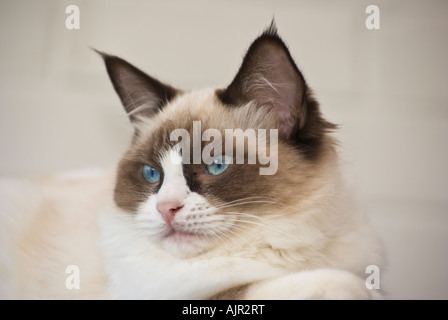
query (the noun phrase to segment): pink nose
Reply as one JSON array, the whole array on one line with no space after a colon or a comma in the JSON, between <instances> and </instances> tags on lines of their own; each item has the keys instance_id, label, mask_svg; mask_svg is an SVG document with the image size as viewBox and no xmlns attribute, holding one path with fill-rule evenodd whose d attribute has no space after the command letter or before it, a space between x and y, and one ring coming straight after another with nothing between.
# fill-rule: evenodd
<instances>
[{"instance_id":1,"label":"pink nose","mask_svg":"<svg viewBox=\"0 0 448 320\"><path fill-rule=\"evenodd\" d=\"M157 203L157 210L161 213L163 218L166 222L166 223L171 224L172 220L173 220L175 215L183 206L183 204L178 201L173 200L170 200L166 201L162 201Z\"/></svg>"}]
</instances>

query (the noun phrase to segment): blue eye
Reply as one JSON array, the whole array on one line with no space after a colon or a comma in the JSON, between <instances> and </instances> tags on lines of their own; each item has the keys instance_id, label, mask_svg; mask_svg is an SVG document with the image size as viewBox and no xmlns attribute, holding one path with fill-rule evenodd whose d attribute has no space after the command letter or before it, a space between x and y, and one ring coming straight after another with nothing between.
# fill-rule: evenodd
<instances>
[{"instance_id":1,"label":"blue eye","mask_svg":"<svg viewBox=\"0 0 448 320\"><path fill-rule=\"evenodd\" d=\"M231 162L230 159L228 159L224 157L222 157L215 159L211 164L207 165L206 166L206 172L211 175L218 175L224 172L228 167Z\"/></svg>"},{"instance_id":2,"label":"blue eye","mask_svg":"<svg viewBox=\"0 0 448 320\"><path fill-rule=\"evenodd\" d=\"M157 170L152 167L148 165L144 165L143 170L143 175L144 179L150 183L155 183L159 181L160 179L160 174Z\"/></svg>"}]
</instances>

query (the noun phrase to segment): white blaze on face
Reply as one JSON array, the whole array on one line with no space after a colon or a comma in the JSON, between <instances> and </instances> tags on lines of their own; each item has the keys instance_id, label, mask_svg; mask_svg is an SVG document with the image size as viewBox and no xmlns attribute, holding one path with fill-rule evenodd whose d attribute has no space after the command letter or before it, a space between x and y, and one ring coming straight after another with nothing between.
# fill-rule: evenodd
<instances>
[{"instance_id":1,"label":"white blaze on face","mask_svg":"<svg viewBox=\"0 0 448 320\"><path fill-rule=\"evenodd\" d=\"M223 223L223 217L216 214L217 209L209 204L205 197L189 189L183 173L182 159L179 152L171 149L162 155L160 162L163 170L163 182L157 194L152 194L139 208L135 219L138 226L156 242L161 244L167 251L180 256L192 256L211 246L213 242L213 236L228 228L229 223Z\"/></svg>"},{"instance_id":2,"label":"white blaze on face","mask_svg":"<svg viewBox=\"0 0 448 320\"><path fill-rule=\"evenodd\" d=\"M172 149L164 154L161 160L161 164L163 169L164 175L163 183L157 195L157 202L158 204L166 202L179 203L179 205L184 205L186 199L190 192L183 174L182 158L178 152Z\"/></svg>"}]
</instances>

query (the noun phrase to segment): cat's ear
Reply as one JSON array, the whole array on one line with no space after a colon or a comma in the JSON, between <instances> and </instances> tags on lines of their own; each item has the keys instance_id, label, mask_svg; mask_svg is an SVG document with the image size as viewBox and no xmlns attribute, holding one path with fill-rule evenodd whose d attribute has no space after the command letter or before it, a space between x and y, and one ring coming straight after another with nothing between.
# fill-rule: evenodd
<instances>
[{"instance_id":1,"label":"cat's ear","mask_svg":"<svg viewBox=\"0 0 448 320\"><path fill-rule=\"evenodd\" d=\"M251 44L244 58L241 66L236 76L228 87L217 91L217 95L224 104L238 106L252 101L261 107L271 108L277 115L279 126L279 136L288 139L299 139L303 142L321 138L325 130L333 128L333 125L323 120L319 111L318 104L313 98L301 72L300 72L292 58L286 45L278 35L274 21L269 28Z\"/></svg>"},{"instance_id":2,"label":"cat's ear","mask_svg":"<svg viewBox=\"0 0 448 320\"><path fill-rule=\"evenodd\" d=\"M160 109L175 97L178 91L172 87L164 84L153 78L126 61L118 57L109 55L99 51L95 50L103 57L106 67L108 73L114 88L118 95L130 119L134 123L145 117L150 117L157 113Z\"/></svg>"}]
</instances>

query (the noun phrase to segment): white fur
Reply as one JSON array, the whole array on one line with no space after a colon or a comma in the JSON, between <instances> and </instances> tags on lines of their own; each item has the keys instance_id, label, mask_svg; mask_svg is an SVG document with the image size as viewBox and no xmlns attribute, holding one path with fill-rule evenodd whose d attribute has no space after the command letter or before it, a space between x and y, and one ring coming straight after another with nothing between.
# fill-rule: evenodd
<instances>
[{"instance_id":1,"label":"white fur","mask_svg":"<svg viewBox=\"0 0 448 320\"><path fill-rule=\"evenodd\" d=\"M49 179L34 186L7 181L0 185L0 298L102 298L106 297L150 299L203 299L235 286L255 282L249 287L246 298L371 298L377 296L363 285L364 270L369 263L381 266L381 249L363 218L352 206L335 164L328 167L306 200L286 208L278 201L278 209L283 212L295 213L294 218L268 211L261 202L256 217L248 218L238 235L226 234L230 227L216 209L199 194L189 191L182 173L182 165L167 160L177 155L171 151L162 157L162 165L166 178L158 194L152 195L132 214L116 208L112 200L114 175L109 173L73 179ZM165 107L162 113L151 121L156 124L164 118L174 118L177 112L190 109L204 117L211 117L210 112L221 112L223 117L230 116L225 109L210 110L215 98L211 90L187 94ZM184 243L166 237L168 227L156 208L157 202L170 197L183 198L183 208L176 214L172 224L180 230L200 233L207 237ZM81 290L69 291L65 286L65 267L72 264L79 265L81 273ZM235 120L245 121L251 107L247 106L235 111ZM258 114L261 122L264 113Z\"/></svg>"},{"instance_id":2,"label":"white fur","mask_svg":"<svg viewBox=\"0 0 448 320\"><path fill-rule=\"evenodd\" d=\"M208 259L184 259L171 254L152 241L133 223L132 217L113 210L103 214L101 222L102 228L102 238L101 245L107 273L110 277L111 286L116 298L131 299L204 299L220 291L248 281L255 281L284 274L282 271L260 262L244 257L233 257L219 256Z\"/></svg>"},{"instance_id":3,"label":"white fur","mask_svg":"<svg viewBox=\"0 0 448 320\"><path fill-rule=\"evenodd\" d=\"M183 175L182 164L182 158L178 152L171 149L162 156L161 163L165 177L161 188L157 194L157 201L162 201L179 200L182 204L190 192Z\"/></svg>"},{"instance_id":4,"label":"white fur","mask_svg":"<svg viewBox=\"0 0 448 320\"><path fill-rule=\"evenodd\" d=\"M291 299L299 300L310 299L330 299L334 300L355 299L382 299L381 295L376 290L366 290L365 281L351 273L346 271L334 269L315 269L317 270L304 271L273 279L262 281L250 287L246 295L247 299L255 300L276 299L280 300Z\"/></svg>"},{"instance_id":5,"label":"white fur","mask_svg":"<svg viewBox=\"0 0 448 320\"><path fill-rule=\"evenodd\" d=\"M215 216L216 209L212 207L204 197L194 192L190 191L186 183L183 173L180 153L175 150L171 149L161 156L161 163L164 173L163 183L158 193L149 196L147 200L140 206L135 217L135 221L142 233L146 233L154 242L161 243L162 247L169 252L178 256L185 257L195 255L211 246L215 243L209 238L228 229L230 225L221 226L222 220L219 216ZM163 220L161 213L157 209L157 203L165 201L176 201L184 205L175 216L170 226ZM200 237L187 242L185 238L183 241L169 235L173 228L177 231L198 234Z\"/></svg>"},{"instance_id":6,"label":"white fur","mask_svg":"<svg viewBox=\"0 0 448 320\"><path fill-rule=\"evenodd\" d=\"M1 179L0 182L0 298L17 298L16 294L20 284L15 280L20 276L18 270L18 263L15 252L17 249L15 245L29 226L33 216L40 206L41 198L41 190L30 182L11 179ZM16 208L20 205L23 209L18 212Z\"/></svg>"}]
</instances>

